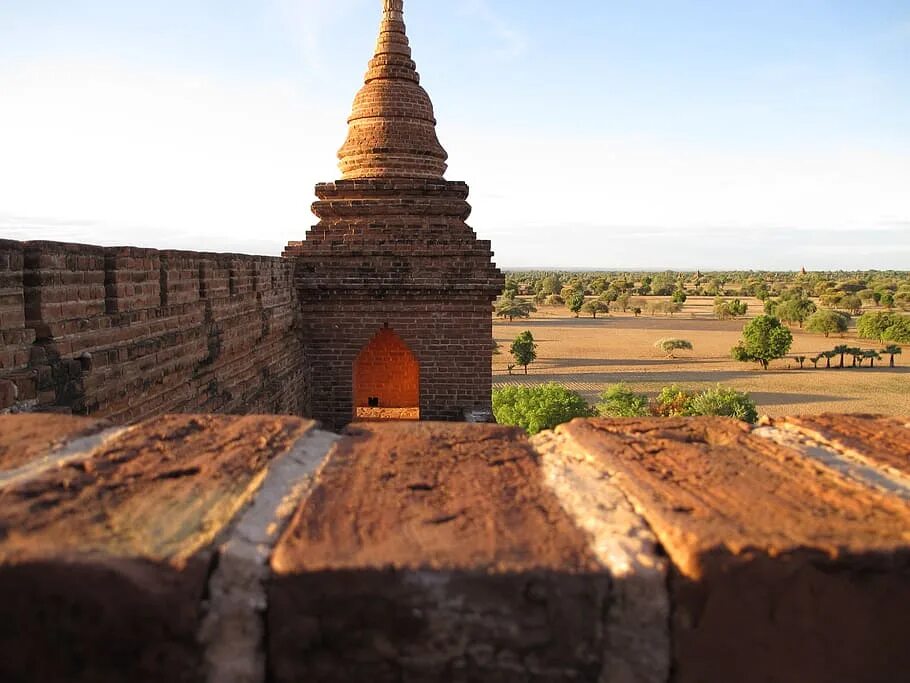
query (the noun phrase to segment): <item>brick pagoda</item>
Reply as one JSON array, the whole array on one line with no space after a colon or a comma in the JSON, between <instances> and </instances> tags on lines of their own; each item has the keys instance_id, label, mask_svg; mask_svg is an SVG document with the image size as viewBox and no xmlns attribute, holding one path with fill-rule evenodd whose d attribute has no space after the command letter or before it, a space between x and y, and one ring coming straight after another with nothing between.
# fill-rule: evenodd
<instances>
[{"instance_id":1,"label":"brick pagoda","mask_svg":"<svg viewBox=\"0 0 910 683\"><path fill-rule=\"evenodd\" d=\"M339 427L357 417L404 417L437 420L463 420L466 411L490 410L492 337L491 303L503 287L503 277L493 263L489 241L480 241L465 222L470 213L467 184L444 180L447 155L437 139L433 106L418 77L405 30L402 0L385 0L376 52L369 64L364 86L355 98L347 139L339 153L342 180L317 185L313 211L321 221L307 233L306 241L289 243L284 255L295 260L295 278L304 317L304 334L312 375L309 389L312 415L330 426Z\"/></svg>"}]
</instances>

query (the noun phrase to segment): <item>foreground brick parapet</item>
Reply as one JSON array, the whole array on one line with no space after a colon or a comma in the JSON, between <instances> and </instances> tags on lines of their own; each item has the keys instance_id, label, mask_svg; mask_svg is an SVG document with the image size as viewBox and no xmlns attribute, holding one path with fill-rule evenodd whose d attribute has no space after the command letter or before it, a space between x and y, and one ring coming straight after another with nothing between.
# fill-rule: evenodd
<instances>
[{"instance_id":1,"label":"foreground brick parapet","mask_svg":"<svg viewBox=\"0 0 910 683\"><path fill-rule=\"evenodd\" d=\"M292 417L168 416L124 427L60 416L0 416L0 681L350 681L692 681L877 682L902 680L910 666L906 642L910 617L910 502L903 494L900 465L910 459L910 428L891 418L830 416L789 418L755 428L723 419L577 421L529 440L513 428L445 423L358 424L335 436ZM888 435L866 446L869 435Z\"/></svg>"}]
</instances>

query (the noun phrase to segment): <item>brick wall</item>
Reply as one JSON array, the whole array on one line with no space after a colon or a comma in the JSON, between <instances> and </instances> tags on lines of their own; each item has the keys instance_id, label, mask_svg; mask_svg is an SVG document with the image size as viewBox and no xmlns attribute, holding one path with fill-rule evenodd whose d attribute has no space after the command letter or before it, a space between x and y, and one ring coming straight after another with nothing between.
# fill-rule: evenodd
<instances>
[{"instance_id":1,"label":"brick wall","mask_svg":"<svg viewBox=\"0 0 910 683\"><path fill-rule=\"evenodd\" d=\"M277 258L54 243L0 241L0 410L54 410L100 416L122 423L169 412L258 413L301 414L306 410L306 372L297 298L288 261Z\"/></svg>"},{"instance_id":2,"label":"brick wall","mask_svg":"<svg viewBox=\"0 0 910 683\"><path fill-rule=\"evenodd\" d=\"M466 410L490 410L491 394L492 332L492 301L502 290L503 276L494 265L489 241L480 240L465 222L471 211L466 183L441 180L391 179L360 179L317 184L314 211L321 221L307 233L306 241L289 243L284 254L296 263L295 273L313 378L312 416L337 429L350 421L353 413L353 366L359 353L379 331L388 326L400 336L420 364L420 418L428 420L462 420Z\"/></svg>"},{"instance_id":3,"label":"brick wall","mask_svg":"<svg viewBox=\"0 0 910 683\"><path fill-rule=\"evenodd\" d=\"M427 295L391 296L378 301L369 296L349 293L341 301L335 296L309 296L302 301L308 348L312 362L312 384L320 389L312 395L312 415L336 428L352 420L354 367L358 354L386 324L398 334L419 362L419 405L421 418L427 420L461 420L465 409L489 408L492 387L491 362L492 325L489 302L455 297L445 300Z\"/></svg>"}]
</instances>

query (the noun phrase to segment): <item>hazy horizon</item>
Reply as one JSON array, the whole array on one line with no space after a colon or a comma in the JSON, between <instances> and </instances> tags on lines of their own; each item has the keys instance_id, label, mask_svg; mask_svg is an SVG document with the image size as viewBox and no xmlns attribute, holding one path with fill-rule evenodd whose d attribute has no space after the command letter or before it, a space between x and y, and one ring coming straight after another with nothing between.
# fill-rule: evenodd
<instances>
[{"instance_id":1,"label":"hazy horizon","mask_svg":"<svg viewBox=\"0 0 910 683\"><path fill-rule=\"evenodd\" d=\"M469 183L474 212L469 222L481 239L490 239L502 268L597 270L664 270L886 270L907 268L910 256L910 6L898 0L873 0L867 3L769 0L761 5L657 0L634 4L585 0L568 5L526 0L466 0L458 4L405 0L405 16L418 70L436 108L439 138L450 155L447 178ZM0 237L278 255L288 241L301 240L316 218L309 211L315 183L338 178L335 155L345 138L347 115L373 49L381 6L380 0L162 1L151 6L93 0L67 7L50 0L0 4Z\"/></svg>"}]
</instances>

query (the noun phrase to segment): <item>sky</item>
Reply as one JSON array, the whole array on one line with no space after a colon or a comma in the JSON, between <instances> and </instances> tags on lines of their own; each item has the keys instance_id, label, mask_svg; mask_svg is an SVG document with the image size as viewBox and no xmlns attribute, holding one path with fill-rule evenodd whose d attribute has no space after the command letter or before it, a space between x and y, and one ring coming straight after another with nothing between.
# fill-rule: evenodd
<instances>
[{"instance_id":1,"label":"sky","mask_svg":"<svg viewBox=\"0 0 910 683\"><path fill-rule=\"evenodd\" d=\"M405 0L405 16L418 70L436 108L439 139L450 155L447 179L468 181L474 210L469 222L481 239L490 239L500 267L619 269L910 269L910 2L906 0L563 0ZM278 255L287 241L300 240L317 219L309 212L315 183L339 178L336 154L346 137L346 120L375 44L382 0L0 0L0 237Z\"/></svg>"}]
</instances>

